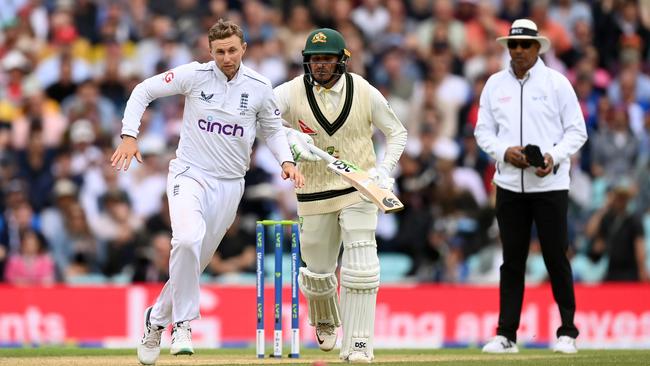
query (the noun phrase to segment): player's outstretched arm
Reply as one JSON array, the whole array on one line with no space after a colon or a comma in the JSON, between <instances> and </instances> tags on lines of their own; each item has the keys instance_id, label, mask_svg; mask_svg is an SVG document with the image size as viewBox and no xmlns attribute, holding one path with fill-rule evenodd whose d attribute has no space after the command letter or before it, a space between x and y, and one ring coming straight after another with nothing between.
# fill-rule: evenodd
<instances>
[{"instance_id":1,"label":"player's outstretched arm","mask_svg":"<svg viewBox=\"0 0 650 366\"><path fill-rule=\"evenodd\" d=\"M143 162L141 154L139 150L136 138L127 135L123 135L122 141L115 151L111 158L111 165L118 170L122 169L122 167L125 172L129 167L134 156L140 164Z\"/></svg>"}]
</instances>

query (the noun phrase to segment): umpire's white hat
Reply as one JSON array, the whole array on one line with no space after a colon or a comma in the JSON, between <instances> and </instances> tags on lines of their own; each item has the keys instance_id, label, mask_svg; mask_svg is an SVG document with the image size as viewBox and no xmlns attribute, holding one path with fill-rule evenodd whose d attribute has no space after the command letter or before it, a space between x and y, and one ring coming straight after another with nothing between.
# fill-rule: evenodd
<instances>
[{"instance_id":1,"label":"umpire's white hat","mask_svg":"<svg viewBox=\"0 0 650 366\"><path fill-rule=\"evenodd\" d=\"M539 53L541 54L549 50L551 44L550 40L546 37L539 35L537 25L532 21L528 19L517 19L512 24L508 36L501 37L497 38L497 42L498 42L507 48L507 41L513 39L521 39L523 40L528 39L537 41L540 45Z\"/></svg>"}]
</instances>

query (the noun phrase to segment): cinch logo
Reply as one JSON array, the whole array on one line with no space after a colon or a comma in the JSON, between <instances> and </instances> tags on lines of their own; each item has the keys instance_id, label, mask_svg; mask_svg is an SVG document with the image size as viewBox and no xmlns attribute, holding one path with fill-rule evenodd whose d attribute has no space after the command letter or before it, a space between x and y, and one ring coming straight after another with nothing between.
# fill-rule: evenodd
<instances>
[{"instance_id":1,"label":"cinch logo","mask_svg":"<svg viewBox=\"0 0 650 366\"><path fill-rule=\"evenodd\" d=\"M243 137L244 129L243 127L237 124L232 125L230 124L222 124L224 123L209 121L212 119L208 117L208 120L200 119L198 121L198 125L200 129L208 132L212 132L229 136L236 136Z\"/></svg>"}]
</instances>

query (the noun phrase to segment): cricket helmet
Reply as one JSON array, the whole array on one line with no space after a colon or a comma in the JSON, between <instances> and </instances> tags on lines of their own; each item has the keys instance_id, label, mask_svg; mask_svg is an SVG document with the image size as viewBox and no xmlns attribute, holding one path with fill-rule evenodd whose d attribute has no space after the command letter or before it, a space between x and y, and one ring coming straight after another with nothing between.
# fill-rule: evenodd
<instances>
[{"instance_id":1,"label":"cricket helmet","mask_svg":"<svg viewBox=\"0 0 650 366\"><path fill-rule=\"evenodd\" d=\"M313 85L314 81L310 66L310 58L314 55L335 55L339 56L336 69L332 76L326 83L335 78L339 77L346 72L346 62L350 56L350 52L346 48L345 40L339 32L333 29L327 28L321 28L313 31L307 36L305 47L302 52L303 58L303 64L304 70L309 82Z\"/></svg>"}]
</instances>

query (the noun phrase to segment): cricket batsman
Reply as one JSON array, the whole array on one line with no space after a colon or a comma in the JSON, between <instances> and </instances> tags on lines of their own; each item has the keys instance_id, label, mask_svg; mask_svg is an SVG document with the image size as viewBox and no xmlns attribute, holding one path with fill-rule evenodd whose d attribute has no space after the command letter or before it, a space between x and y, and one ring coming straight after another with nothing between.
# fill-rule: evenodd
<instances>
[{"instance_id":1,"label":"cricket batsman","mask_svg":"<svg viewBox=\"0 0 650 366\"><path fill-rule=\"evenodd\" d=\"M307 38L303 52L304 74L275 88L274 92L283 118L293 128L287 135L300 171L305 175L305 186L296 190L301 227L301 253L306 266L300 269L299 280L301 291L308 300L310 324L314 326L319 347L326 352L335 348L338 327L342 325L343 331L340 359L350 362L370 362L374 359L373 340L376 299L379 283L379 265L375 236L378 209L351 186L326 168L326 163L304 148L304 143L311 143L337 158L351 162L360 168L370 172L372 178L381 188L392 189L395 180L390 175L402 153L407 139L407 132L380 92L359 75L347 72L346 65L350 55L342 35L336 30L324 28L313 31ZM386 136L386 153L381 163L377 163L372 138L375 126ZM343 252L340 274L340 307L337 293L338 283L335 273L341 244Z\"/></svg>"}]
</instances>

